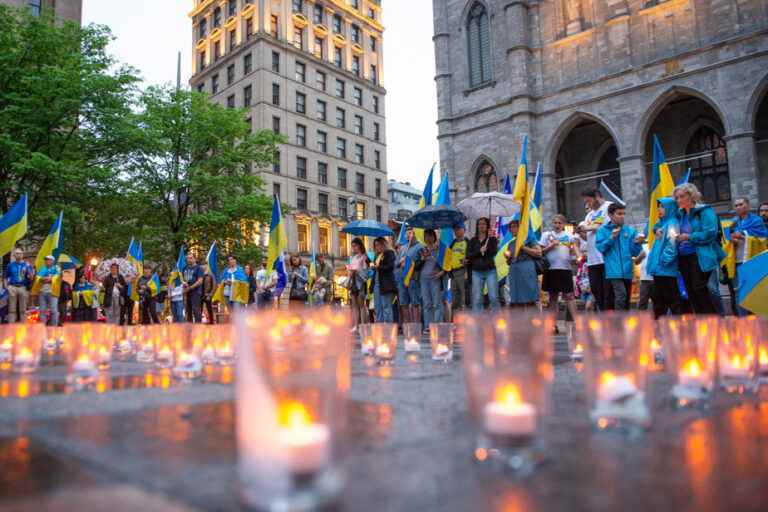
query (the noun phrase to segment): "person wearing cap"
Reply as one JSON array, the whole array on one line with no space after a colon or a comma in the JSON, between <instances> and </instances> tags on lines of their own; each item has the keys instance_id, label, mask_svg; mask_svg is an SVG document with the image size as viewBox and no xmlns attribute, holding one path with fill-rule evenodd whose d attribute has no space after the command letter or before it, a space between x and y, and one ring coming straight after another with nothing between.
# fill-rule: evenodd
<instances>
[{"instance_id":1,"label":"person wearing cap","mask_svg":"<svg viewBox=\"0 0 768 512\"><path fill-rule=\"evenodd\" d=\"M53 280L60 275L60 270L55 264L55 258L51 255L45 255L45 264L38 274L41 283L38 299L40 318L48 317L48 325L55 326L59 326L59 310L58 305L59 297L53 293Z\"/></svg>"},{"instance_id":2,"label":"person wearing cap","mask_svg":"<svg viewBox=\"0 0 768 512\"><path fill-rule=\"evenodd\" d=\"M8 321L12 323L17 322L24 322L26 319L26 313L29 296L29 290L31 286L34 273L33 267L28 263L24 261L23 252L20 248L14 248L12 255L12 260L5 269L5 286L8 292Z\"/></svg>"},{"instance_id":3,"label":"person wearing cap","mask_svg":"<svg viewBox=\"0 0 768 512\"><path fill-rule=\"evenodd\" d=\"M467 263L467 255L468 241L465 235L465 224L462 222L453 226L454 239L450 246L451 252L451 265L450 269L451 285L451 307L452 315L459 311L464 309L466 305Z\"/></svg>"}]
</instances>

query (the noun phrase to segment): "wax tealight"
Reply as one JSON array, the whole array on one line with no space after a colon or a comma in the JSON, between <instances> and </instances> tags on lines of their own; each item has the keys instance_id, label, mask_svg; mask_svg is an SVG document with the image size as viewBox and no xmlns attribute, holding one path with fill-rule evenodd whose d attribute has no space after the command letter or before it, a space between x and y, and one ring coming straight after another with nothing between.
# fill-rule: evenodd
<instances>
[{"instance_id":1,"label":"wax tealight","mask_svg":"<svg viewBox=\"0 0 768 512\"><path fill-rule=\"evenodd\" d=\"M318 471L327 465L330 459L330 431L327 425L313 422L307 410L301 403L291 402L282 407L280 412L282 419L278 434L280 446L280 456L288 470L295 474L310 474Z\"/></svg>"},{"instance_id":2,"label":"wax tealight","mask_svg":"<svg viewBox=\"0 0 768 512\"><path fill-rule=\"evenodd\" d=\"M95 363L87 355L83 354L73 363L72 369L75 373L88 376L97 374L97 368Z\"/></svg>"},{"instance_id":3,"label":"wax tealight","mask_svg":"<svg viewBox=\"0 0 768 512\"><path fill-rule=\"evenodd\" d=\"M498 390L493 400L486 404L483 417L485 429L489 434L515 437L532 435L536 427L536 409L532 404L522 401L518 387L510 384L502 387Z\"/></svg>"},{"instance_id":4,"label":"wax tealight","mask_svg":"<svg viewBox=\"0 0 768 512\"><path fill-rule=\"evenodd\" d=\"M209 344L204 347L201 353L201 359L204 364L212 364L216 363L217 358L216 357L216 352L212 346Z\"/></svg>"},{"instance_id":5,"label":"wax tealight","mask_svg":"<svg viewBox=\"0 0 768 512\"><path fill-rule=\"evenodd\" d=\"M414 338L410 338L405 340L404 346L406 352L419 352L421 348L420 345L419 341L418 341Z\"/></svg>"},{"instance_id":6,"label":"wax tealight","mask_svg":"<svg viewBox=\"0 0 768 512\"><path fill-rule=\"evenodd\" d=\"M381 344L377 346L375 350L375 354L377 357L386 359L391 357L391 351L388 345L386 344Z\"/></svg>"}]
</instances>

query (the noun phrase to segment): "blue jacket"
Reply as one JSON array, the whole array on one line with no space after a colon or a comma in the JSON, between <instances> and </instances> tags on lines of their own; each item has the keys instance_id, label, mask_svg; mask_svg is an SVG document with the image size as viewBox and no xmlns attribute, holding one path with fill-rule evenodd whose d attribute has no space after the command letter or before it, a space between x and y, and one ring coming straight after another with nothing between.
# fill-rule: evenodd
<instances>
[{"instance_id":1,"label":"blue jacket","mask_svg":"<svg viewBox=\"0 0 768 512\"><path fill-rule=\"evenodd\" d=\"M738 216L733 219L733 224L728 229L729 233L741 232L753 237L765 238L768 237L768 230L760 217L753 213L749 213L745 219L742 219Z\"/></svg>"},{"instance_id":2,"label":"blue jacket","mask_svg":"<svg viewBox=\"0 0 768 512\"><path fill-rule=\"evenodd\" d=\"M718 236L720 228L720 223L719 219L711 206L705 205L697 205L691 210L689 219L692 229L689 240L694 246L700 268L704 272L709 272L715 270L720 266L720 262L725 258L725 253L722 248ZM678 210L677 217L678 222L682 223L682 219L684 214L684 210Z\"/></svg>"},{"instance_id":3,"label":"blue jacket","mask_svg":"<svg viewBox=\"0 0 768 512\"><path fill-rule=\"evenodd\" d=\"M637 231L631 227L623 225L619 234L615 239L611 238L612 230L618 226L611 222L605 224L597 231L596 240L596 248L604 255L605 273L606 279L618 279L631 280L633 276L634 264L632 257L640 255L643 245L636 243Z\"/></svg>"},{"instance_id":4,"label":"blue jacket","mask_svg":"<svg viewBox=\"0 0 768 512\"><path fill-rule=\"evenodd\" d=\"M677 220L677 207L673 198L661 198L659 201L665 209L665 216L656 223L653 227L654 232L662 229L663 233L662 236L656 238L648 256L647 271L652 276L677 277L679 274L676 241L669 237L669 228L674 227L679 234L679 224Z\"/></svg>"}]
</instances>

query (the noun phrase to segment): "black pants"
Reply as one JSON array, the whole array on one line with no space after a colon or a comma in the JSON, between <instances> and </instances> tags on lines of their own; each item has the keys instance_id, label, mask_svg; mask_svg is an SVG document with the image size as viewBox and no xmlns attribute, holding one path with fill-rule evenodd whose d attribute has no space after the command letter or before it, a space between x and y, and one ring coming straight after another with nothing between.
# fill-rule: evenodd
<instances>
[{"instance_id":1,"label":"black pants","mask_svg":"<svg viewBox=\"0 0 768 512\"><path fill-rule=\"evenodd\" d=\"M708 283L711 272L703 272L699 265L697 255L681 255L678 260L680 272L683 278L692 308L695 314L716 314L717 311L708 288Z\"/></svg>"},{"instance_id":2,"label":"black pants","mask_svg":"<svg viewBox=\"0 0 768 512\"><path fill-rule=\"evenodd\" d=\"M198 293L187 293L185 300L185 308L186 320L187 322L202 323L202 310L201 306L202 302L202 294Z\"/></svg>"},{"instance_id":3,"label":"black pants","mask_svg":"<svg viewBox=\"0 0 768 512\"><path fill-rule=\"evenodd\" d=\"M653 297L654 281L647 281L641 280L640 285L638 301L638 309L643 311L648 310L649 300L654 300Z\"/></svg>"},{"instance_id":4,"label":"black pants","mask_svg":"<svg viewBox=\"0 0 768 512\"><path fill-rule=\"evenodd\" d=\"M614 297L614 293L612 288L607 282L605 278L605 268L604 264L588 266L588 275L591 291L594 297L596 310L603 311L613 309Z\"/></svg>"},{"instance_id":5,"label":"black pants","mask_svg":"<svg viewBox=\"0 0 768 512\"><path fill-rule=\"evenodd\" d=\"M143 325L153 324L152 323L156 324L160 323L158 317L156 309L156 303L154 298L150 297L141 300L140 305L140 323Z\"/></svg>"},{"instance_id":6,"label":"black pants","mask_svg":"<svg viewBox=\"0 0 768 512\"><path fill-rule=\"evenodd\" d=\"M217 323L213 311L213 305L211 299L202 299L202 305L205 309L208 319L209 324L213 324Z\"/></svg>"},{"instance_id":7,"label":"black pants","mask_svg":"<svg viewBox=\"0 0 768 512\"><path fill-rule=\"evenodd\" d=\"M682 298L681 298L679 285L676 277L660 276L654 276L652 296L654 318L658 318L665 315L670 312L674 315L678 315L683 313Z\"/></svg>"},{"instance_id":8,"label":"black pants","mask_svg":"<svg viewBox=\"0 0 768 512\"><path fill-rule=\"evenodd\" d=\"M133 325L133 317L134 301L126 298L120 308L120 325Z\"/></svg>"},{"instance_id":9,"label":"black pants","mask_svg":"<svg viewBox=\"0 0 768 512\"><path fill-rule=\"evenodd\" d=\"M612 299L611 309L621 310L625 311L629 310L631 294L632 282L631 280L617 279L608 279L607 282L613 293L613 301Z\"/></svg>"}]
</instances>

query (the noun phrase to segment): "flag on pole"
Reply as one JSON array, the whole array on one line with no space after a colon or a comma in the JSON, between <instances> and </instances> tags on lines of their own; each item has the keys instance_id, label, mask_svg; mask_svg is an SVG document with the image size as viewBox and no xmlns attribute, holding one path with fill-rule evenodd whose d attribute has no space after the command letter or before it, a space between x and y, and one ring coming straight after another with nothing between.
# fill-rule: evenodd
<instances>
[{"instance_id":1,"label":"flag on pole","mask_svg":"<svg viewBox=\"0 0 768 512\"><path fill-rule=\"evenodd\" d=\"M437 260L438 265L442 270L447 271L451 269L452 253L451 246L454 240L453 227L441 228L438 236L439 244ZM451 205L449 185L449 177L446 172L439 186L437 196L436 205Z\"/></svg>"},{"instance_id":2,"label":"flag on pole","mask_svg":"<svg viewBox=\"0 0 768 512\"><path fill-rule=\"evenodd\" d=\"M212 277L215 285L218 278L218 254L216 242L214 241L211 246L206 256L206 263L209 269L209 273Z\"/></svg>"},{"instance_id":3,"label":"flag on pole","mask_svg":"<svg viewBox=\"0 0 768 512\"><path fill-rule=\"evenodd\" d=\"M28 197L25 193L0 219L0 257L11 252L17 241L24 237L28 228Z\"/></svg>"},{"instance_id":4,"label":"flag on pole","mask_svg":"<svg viewBox=\"0 0 768 512\"><path fill-rule=\"evenodd\" d=\"M514 253L516 258L519 254L521 249L528 239L530 224L530 208L525 206L530 205L531 199L531 193L527 178L527 171L528 167L527 156L527 135L523 142L523 146L520 163L518 167L518 173L513 194L513 198L519 202L521 207L519 230L515 240Z\"/></svg>"},{"instance_id":5,"label":"flag on pole","mask_svg":"<svg viewBox=\"0 0 768 512\"><path fill-rule=\"evenodd\" d=\"M542 233L543 220L542 203L542 176L541 163L538 161L535 175L532 195L532 199L530 205L531 212L530 215L530 219L532 231L536 238L540 240Z\"/></svg>"},{"instance_id":6,"label":"flag on pole","mask_svg":"<svg viewBox=\"0 0 768 512\"><path fill-rule=\"evenodd\" d=\"M176 287L184 283L183 273L186 267L186 257L184 245L180 248L176 263L174 270L170 273L168 281L169 285Z\"/></svg>"},{"instance_id":7,"label":"flag on pole","mask_svg":"<svg viewBox=\"0 0 768 512\"><path fill-rule=\"evenodd\" d=\"M147 285L150 292L151 297L156 297L160 293L161 285L159 277L157 273L153 273L150 280Z\"/></svg>"},{"instance_id":8,"label":"flag on pole","mask_svg":"<svg viewBox=\"0 0 768 512\"><path fill-rule=\"evenodd\" d=\"M419 209L429 206L433 203L433 174L436 163L433 164L423 190L422 196L419 202ZM424 230L420 228L414 228L414 234L416 239L423 244L424 242Z\"/></svg>"},{"instance_id":9,"label":"flag on pole","mask_svg":"<svg viewBox=\"0 0 768 512\"><path fill-rule=\"evenodd\" d=\"M285 225L282 220L281 206L279 198L275 196L273 202L272 218L271 219L267 263L267 272L277 271L278 281L275 292L278 297L282 294L287 282L284 260L284 253L287 249L287 237L285 229Z\"/></svg>"},{"instance_id":10,"label":"flag on pole","mask_svg":"<svg viewBox=\"0 0 768 512\"><path fill-rule=\"evenodd\" d=\"M606 201L618 204L622 206L626 207L626 203L606 184L604 180L601 179L599 189L600 193Z\"/></svg>"},{"instance_id":11,"label":"flag on pole","mask_svg":"<svg viewBox=\"0 0 768 512\"><path fill-rule=\"evenodd\" d=\"M242 268L238 266L237 269L231 278L231 289L230 301L243 304L248 304L249 300L249 292L250 288L247 276Z\"/></svg>"},{"instance_id":12,"label":"flag on pole","mask_svg":"<svg viewBox=\"0 0 768 512\"><path fill-rule=\"evenodd\" d=\"M47 236L42 245L38 253L35 263L35 268L38 273L45 265L45 255L52 255L56 260L60 252L60 243L62 239L63 211L62 211L52 225Z\"/></svg>"},{"instance_id":13,"label":"flag on pole","mask_svg":"<svg viewBox=\"0 0 768 512\"><path fill-rule=\"evenodd\" d=\"M648 227L649 225L647 242L649 249L652 248L655 240L655 234L652 228L658 221L657 201L662 198L672 196L675 187L659 138L655 134L653 137L653 165L650 190L649 220Z\"/></svg>"},{"instance_id":14,"label":"flag on pole","mask_svg":"<svg viewBox=\"0 0 768 512\"><path fill-rule=\"evenodd\" d=\"M678 183L678 185L687 184L690 180L691 172L691 168L689 167L686 171L686 172Z\"/></svg>"},{"instance_id":15,"label":"flag on pole","mask_svg":"<svg viewBox=\"0 0 768 512\"><path fill-rule=\"evenodd\" d=\"M511 180L509 174L506 174L503 186L503 193L511 195L513 191Z\"/></svg>"},{"instance_id":16,"label":"flag on pole","mask_svg":"<svg viewBox=\"0 0 768 512\"><path fill-rule=\"evenodd\" d=\"M505 255L504 254L511 243L514 243L515 239L507 229L507 231L499 245L499 248L494 258L498 282L502 280L509 274L509 266ZM517 216L513 216L509 219L513 219Z\"/></svg>"},{"instance_id":17,"label":"flag on pole","mask_svg":"<svg viewBox=\"0 0 768 512\"><path fill-rule=\"evenodd\" d=\"M408 243L407 240L407 224L403 221L396 243L398 245L405 245Z\"/></svg>"},{"instance_id":18,"label":"flag on pole","mask_svg":"<svg viewBox=\"0 0 768 512\"><path fill-rule=\"evenodd\" d=\"M311 290L315 283L317 279L317 269L316 250L313 248L310 261L308 270L308 274L307 289ZM310 304L312 303L311 294L310 295Z\"/></svg>"},{"instance_id":19,"label":"flag on pole","mask_svg":"<svg viewBox=\"0 0 768 512\"><path fill-rule=\"evenodd\" d=\"M132 238L128 250L126 258L134 267L136 271L136 279L129 284L129 297L135 302L139 300L138 290L138 286L135 286L136 281L143 275L143 250L141 243Z\"/></svg>"},{"instance_id":20,"label":"flag on pole","mask_svg":"<svg viewBox=\"0 0 768 512\"><path fill-rule=\"evenodd\" d=\"M413 260L410 256L406 256L404 264L404 277L403 281L406 288L410 287L410 282L414 273L415 269L415 265Z\"/></svg>"}]
</instances>

